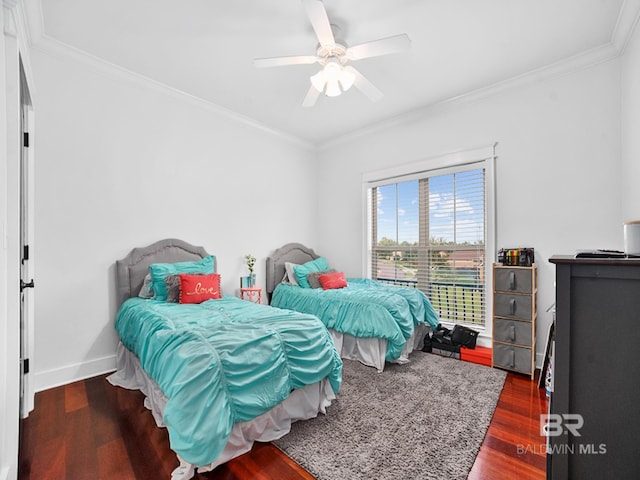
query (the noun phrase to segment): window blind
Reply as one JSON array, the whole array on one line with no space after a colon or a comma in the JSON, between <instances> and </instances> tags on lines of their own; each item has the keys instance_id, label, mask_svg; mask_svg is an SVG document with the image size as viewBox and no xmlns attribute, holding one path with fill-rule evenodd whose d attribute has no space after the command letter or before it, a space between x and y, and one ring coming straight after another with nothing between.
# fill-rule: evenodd
<instances>
[{"instance_id":1,"label":"window blind","mask_svg":"<svg viewBox=\"0 0 640 480\"><path fill-rule=\"evenodd\" d=\"M418 288L425 292L443 321L485 325L486 287L485 277L487 220L486 203L486 173L484 167L472 164L445 171L422 172L419 178L410 177L401 181L377 184L370 188L370 243L371 247L370 270L373 278L384 282Z\"/></svg>"}]
</instances>

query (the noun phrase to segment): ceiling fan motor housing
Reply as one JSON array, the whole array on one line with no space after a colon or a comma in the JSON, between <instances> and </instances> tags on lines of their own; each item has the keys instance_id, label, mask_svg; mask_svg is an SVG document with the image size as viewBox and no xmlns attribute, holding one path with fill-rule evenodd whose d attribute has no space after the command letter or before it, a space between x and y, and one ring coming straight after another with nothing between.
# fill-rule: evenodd
<instances>
[{"instance_id":1,"label":"ceiling fan motor housing","mask_svg":"<svg viewBox=\"0 0 640 480\"><path fill-rule=\"evenodd\" d=\"M346 63L348 59L346 54L347 52L347 48L344 44L336 43L333 45L319 45L316 53L319 58L318 62L324 66L331 59L336 59L342 64Z\"/></svg>"}]
</instances>

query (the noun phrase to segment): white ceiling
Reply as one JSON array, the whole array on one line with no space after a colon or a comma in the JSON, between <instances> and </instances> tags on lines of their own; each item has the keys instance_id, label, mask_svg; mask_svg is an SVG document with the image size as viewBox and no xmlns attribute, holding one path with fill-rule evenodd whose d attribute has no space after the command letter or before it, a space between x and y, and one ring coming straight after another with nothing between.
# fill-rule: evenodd
<instances>
[{"instance_id":1,"label":"white ceiling","mask_svg":"<svg viewBox=\"0 0 640 480\"><path fill-rule=\"evenodd\" d=\"M320 69L316 64L257 69L252 64L253 58L315 54L317 41L300 0L77 0L28 0L27 17L34 46L55 45L82 52L231 111L265 127L318 146L370 125L499 84L569 59L612 57L619 54L637 19L639 0L324 0L329 20L340 27L349 46L406 32L412 41L409 52L356 61L352 64L385 95L382 100L374 104L355 88L336 98L322 96L312 109L300 106L310 85L308 78Z\"/></svg>"}]
</instances>

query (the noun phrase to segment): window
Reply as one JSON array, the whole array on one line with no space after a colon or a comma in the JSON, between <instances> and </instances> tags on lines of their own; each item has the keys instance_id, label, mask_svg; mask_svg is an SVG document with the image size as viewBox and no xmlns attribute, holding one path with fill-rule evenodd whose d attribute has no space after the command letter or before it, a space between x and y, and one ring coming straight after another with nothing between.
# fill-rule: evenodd
<instances>
[{"instance_id":1,"label":"window","mask_svg":"<svg viewBox=\"0 0 640 480\"><path fill-rule=\"evenodd\" d=\"M418 288L426 293L443 322L462 323L485 327L487 290L487 258L492 258L486 245L492 229L487 226L494 213L487 210L487 185L491 185L492 167L488 172L485 160L448 168L441 168L368 182L369 216L369 271L372 278L385 282Z\"/></svg>"}]
</instances>

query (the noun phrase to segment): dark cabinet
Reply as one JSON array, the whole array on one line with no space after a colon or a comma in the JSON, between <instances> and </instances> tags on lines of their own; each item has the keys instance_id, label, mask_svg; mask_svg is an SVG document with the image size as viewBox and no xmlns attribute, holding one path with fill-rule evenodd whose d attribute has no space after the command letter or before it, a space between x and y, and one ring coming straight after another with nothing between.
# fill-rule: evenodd
<instances>
[{"instance_id":1,"label":"dark cabinet","mask_svg":"<svg viewBox=\"0 0 640 480\"><path fill-rule=\"evenodd\" d=\"M640 259L575 259L571 256L554 256L550 260L556 267L556 304L554 374L554 390L550 400L547 455L547 478L556 480L598 478L637 479L640 471Z\"/></svg>"}]
</instances>

